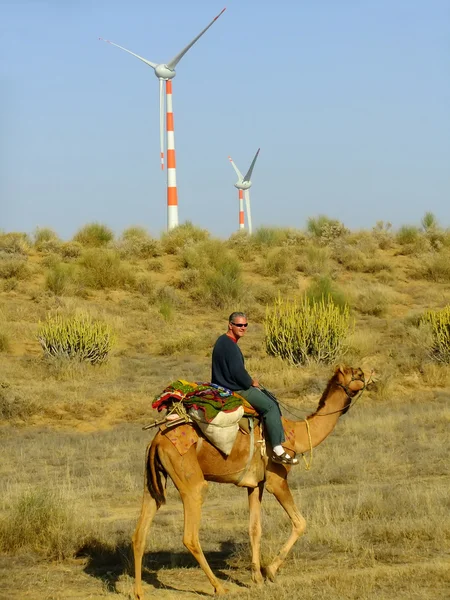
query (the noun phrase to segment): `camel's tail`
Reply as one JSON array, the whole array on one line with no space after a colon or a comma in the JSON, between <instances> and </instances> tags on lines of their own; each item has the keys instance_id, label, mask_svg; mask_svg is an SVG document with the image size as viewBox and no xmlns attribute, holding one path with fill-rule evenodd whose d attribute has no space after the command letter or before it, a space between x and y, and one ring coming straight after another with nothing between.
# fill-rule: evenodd
<instances>
[{"instance_id":1,"label":"camel's tail","mask_svg":"<svg viewBox=\"0 0 450 600\"><path fill-rule=\"evenodd\" d=\"M153 442L147 447L145 463L145 484L150 494L156 501L158 508L165 503L165 486L163 481L163 477L166 478L167 474L159 459L157 449L157 444L154 439Z\"/></svg>"}]
</instances>

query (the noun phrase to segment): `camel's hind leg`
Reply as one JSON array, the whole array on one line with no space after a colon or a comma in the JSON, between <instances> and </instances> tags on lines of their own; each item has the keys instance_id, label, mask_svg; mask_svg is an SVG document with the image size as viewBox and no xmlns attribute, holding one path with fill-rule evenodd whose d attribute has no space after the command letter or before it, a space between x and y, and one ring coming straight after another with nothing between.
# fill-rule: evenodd
<instances>
[{"instance_id":1,"label":"camel's hind leg","mask_svg":"<svg viewBox=\"0 0 450 600\"><path fill-rule=\"evenodd\" d=\"M213 573L202 550L199 539L199 531L203 498L207 485L197 459L195 448L193 447L182 458L177 454L161 456L164 467L180 494L184 509L184 529L183 542L185 546L193 555L213 586L216 594L225 594L226 590Z\"/></svg>"},{"instance_id":2,"label":"camel's hind leg","mask_svg":"<svg viewBox=\"0 0 450 600\"><path fill-rule=\"evenodd\" d=\"M134 556L135 576L135 586L134 591L136 600L143 600L144 596L142 585L142 560L145 548L146 538L153 519L159 507L158 506L156 500L152 497L147 489L145 489L142 504L141 513L134 533L132 537L133 552Z\"/></svg>"},{"instance_id":3,"label":"camel's hind leg","mask_svg":"<svg viewBox=\"0 0 450 600\"><path fill-rule=\"evenodd\" d=\"M260 584L264 581L261 573L260 555L262 530L261 521L261 503L264 487L264 483L262 482L255 488L247 488L248 492L249 508L249 533L252 552L251 570L252 572L252 581L257 584Z\"/></svg>"},{"instance_id":4,"label":"camel's hind leg","mask_svg":"<svg viewBox=\"0 0 450 600\"><path fill-rule=\"evenodd\" d=\"M299 511L295 503L285 477L282 477L273 473L268 472L266 489L273 494L290 518L292 525L292 531L286 543L281 549L277 556L265 570L266 577L273 581L276 573L294 544L306 528L306 521Z\"/></svg>"}]
</instances>

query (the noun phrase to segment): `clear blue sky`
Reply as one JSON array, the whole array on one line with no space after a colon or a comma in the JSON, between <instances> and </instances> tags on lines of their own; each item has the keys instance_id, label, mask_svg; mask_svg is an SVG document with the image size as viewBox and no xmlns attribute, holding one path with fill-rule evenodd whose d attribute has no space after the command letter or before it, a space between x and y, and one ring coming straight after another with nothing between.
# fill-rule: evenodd
<instances>
[{"instance_id":1,"label":"clear blue sky","mask_svg":"<svg viewBox=\"0 0 450 600\"><path fill-rule=\"evenodd\" d=\"M97 40L101 35L155 62L167 62L226 5L225 13L179 63L173 85L180 221L189 220L217 235L228 236L237 228L238 204L234 173L226 157L230 154L244 173L258 147L262 149L253 174L252 211L254 228L263 225L304 227L308 217L323 213L340 219L351 229L372 227L377 220L391 221L396 226L419 222L425 211L433 211L443 226L450 226L450 0L231 0L171 0L0 0L0 229L32 232L36 226L50 226L67 239L83 224L99 220L118 232L138 223L157 236L166 226L165 178L159 167L158 81L149 67L118 49Z\"/></svg>"}]
</instances>

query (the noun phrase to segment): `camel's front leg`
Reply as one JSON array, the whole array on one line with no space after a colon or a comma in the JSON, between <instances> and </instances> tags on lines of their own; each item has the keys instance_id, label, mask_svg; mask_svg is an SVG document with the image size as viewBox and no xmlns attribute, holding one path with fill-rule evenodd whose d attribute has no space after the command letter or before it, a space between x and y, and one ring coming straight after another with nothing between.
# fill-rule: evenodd
<instances>
[{"instance_id":1,"label":"camel's front leg","mask_svg":"<svg viewBox=\"0 0 450 600\"><path fill-rule=\"evenodd\" d=\"M306 528L306 522L296 506L287 482L286 478L271 472L267 472L267 482L266 487L269 492L273 493L277 500L287 513L292 523L292 531L286 543L281 549L277 556L265 570L266 576L273 582L276 573L294 544Z\"/></svg>"},{"instance_id":2,"label":"camel's front leg","mask_svg":"<svg viewBox=\"0 0 450 600\"><path fill-rule=\"evenodd\" d=\"M252 552L251 570L252 572L252 581L257 584L263 583L263 578L261 573L260 554L262 529L261 524L261 502L264 488L264 484L262 482L255 488L247 488L248 492L249 508L249 533Z\"/></svg>"}]
</instances>

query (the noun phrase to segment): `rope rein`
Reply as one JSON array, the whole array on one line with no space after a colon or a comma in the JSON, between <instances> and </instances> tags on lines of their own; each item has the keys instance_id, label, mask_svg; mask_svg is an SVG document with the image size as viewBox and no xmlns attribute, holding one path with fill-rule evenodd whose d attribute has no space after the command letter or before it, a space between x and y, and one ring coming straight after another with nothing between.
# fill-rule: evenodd
<instances>
[{"instance_id":1,"label":"rope rein","mask_svg":"<svg viewBox=\"0 0 450 600\"><path fill-rule=\"evenodd\" d=\"M305 453L302 453L302 457L304 462L306 472L307 471L311 470L313 455L313 450L312 441L309 423L306 417L304 420L306 424L307 434L308 434L309 446L309 451L310 455L309 460L309 464L305 456Z\"/></svg>"}]
</instances>

